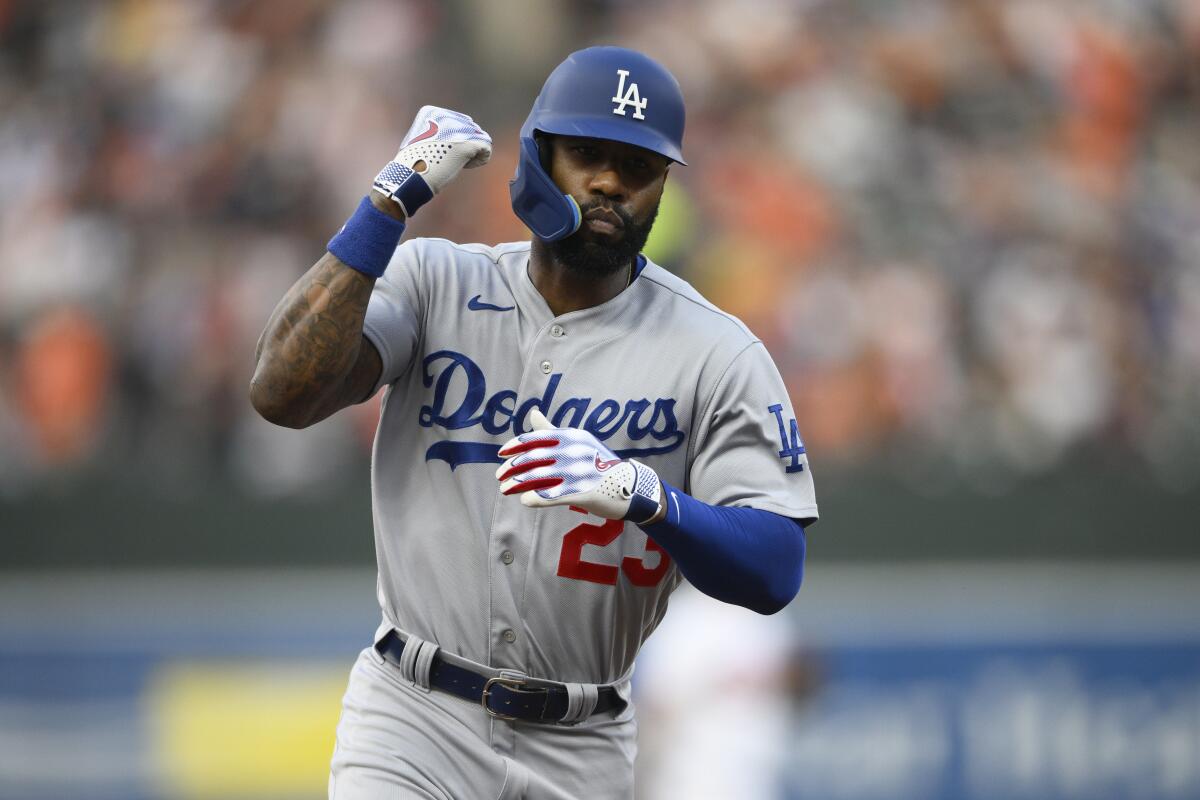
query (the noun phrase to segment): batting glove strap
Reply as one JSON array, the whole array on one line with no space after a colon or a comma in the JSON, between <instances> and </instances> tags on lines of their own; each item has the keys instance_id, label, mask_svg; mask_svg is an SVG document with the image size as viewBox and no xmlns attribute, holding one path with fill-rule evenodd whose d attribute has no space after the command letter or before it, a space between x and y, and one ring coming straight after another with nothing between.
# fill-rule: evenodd
<instances>
[{"instance_id":1,"label":"batting glove strap","mask_svg":"<svg viewBox=\"0 0 1200 800\"><path fill-rule=\"evenodd\" d=\"M636 460L630 460L626 462L634 468L634 477L633 484L630 490L629 507L623 518L640 525L648 521L658 513L662 495L661 482L654 470Z\"/></svg>"},{"instance_id":2,"label":"batting glove strap","mask_svg":"<svg viewBox=\"0 0 1200 800\"><path fill-rule=\"evenodd\" d=\"M433 198L434 193L422 176L409 167L392 160L376 177L373 183L373 189L381 194L394 200L400 205L407 217L412 217L419 208Z\"/></svg>"}]
</instances>

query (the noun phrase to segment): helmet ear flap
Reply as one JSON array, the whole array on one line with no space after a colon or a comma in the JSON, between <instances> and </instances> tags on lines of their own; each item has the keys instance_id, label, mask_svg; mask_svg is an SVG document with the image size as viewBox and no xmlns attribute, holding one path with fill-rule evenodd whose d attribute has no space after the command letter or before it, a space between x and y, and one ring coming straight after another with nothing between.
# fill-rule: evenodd
<instances>
[{"instance_id":1,"label":"helmet ear flap","mask_svg":"<svg viewBox=\"0 0 1200 800\"><path fill-rule=\"evenodd\" d=\"M514 211L536 236L549 242L564 238L575 232L581 226L581 212L574 198L563 193L541 166L542 153L550 148L539 148L533 136L523 136L520 140L520 151L516 173L510 184L510 197Z\"/></svg>"}]
</instances>

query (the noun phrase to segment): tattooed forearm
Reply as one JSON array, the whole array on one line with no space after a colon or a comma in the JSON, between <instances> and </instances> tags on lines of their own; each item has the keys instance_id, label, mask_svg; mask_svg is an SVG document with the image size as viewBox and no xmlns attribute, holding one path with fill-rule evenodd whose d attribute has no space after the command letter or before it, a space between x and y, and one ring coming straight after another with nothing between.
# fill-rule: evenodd
<instances>
[{"instance_id":1,"label":"tattooed forearm","mask_svg":"<svg viewBox=\"0 0 1200 800\"><path fill-rule=\"evenodd\" d=\"M378 355L370 345L363 345L362 330L366 308L375 280L342 264L335 256L327 253L291 288L273 312L258 343L255 370L250 389L252 404L265 419L289 427L306 427L341 408L363 399L379 375Z\"/></svg>"}]
</instances>

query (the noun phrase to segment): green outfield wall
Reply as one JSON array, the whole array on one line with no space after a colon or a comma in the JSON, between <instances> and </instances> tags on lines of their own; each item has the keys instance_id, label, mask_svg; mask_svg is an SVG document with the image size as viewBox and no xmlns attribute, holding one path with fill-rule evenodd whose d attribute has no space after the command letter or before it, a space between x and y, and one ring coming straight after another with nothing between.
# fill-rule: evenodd
<instances>
[{"instance_id":1,"label":"green outfield wall","mask_svg":"<svg viewBox=\"0 0 1200 800\"><path fill-rule=\"evenodd\" d=\"M936 479L902 479L896 472L826 469L816 475L823 520L810 530L809 549L812 560L1025 559L1200 560L1200 487L1170 492L1144 474L1096 465L1075 465L1035 479L1011 479L991 485L945 473ZM344 481L344 487L316 496L272 498L250 495L223 479L195 485L187 492L155 490L153 482L123 472L84 476L0 500L2 568L210 566L305 566L370 564L374 556L366 465Z\"/></svg>"}]
</instances>

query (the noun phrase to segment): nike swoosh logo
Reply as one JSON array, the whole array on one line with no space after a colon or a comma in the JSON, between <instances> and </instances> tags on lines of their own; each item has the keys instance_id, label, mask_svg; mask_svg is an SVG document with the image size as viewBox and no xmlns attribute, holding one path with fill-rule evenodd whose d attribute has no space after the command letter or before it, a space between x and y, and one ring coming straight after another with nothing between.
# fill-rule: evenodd
<instances>
[{"instance_id":1,"label":"nike swoosh logo","mask_svg":"<svg viewBox=\"0 0 1200 800\"><path fill-rule=\"evenodd\" d=\"M439 129L437 123L431 120L429 123L429 128L423 133L410 140L408 144L410 145L433 136L437 133Z\"/></svg>"},{"instance_id":2,"label":"nike swoosh logo","mask_svg":"<svg viewBox=\"0 0 1200 800\"><path fill-rule=\"evenodd\" d=\"M622 459L618 458L610 461L605 461L600 458L598 453L595 458L595 466L597 470L603 472L622 462Z\"/></svg>"},{"instance_id":3,"label":"nike swoosh logo","mask_svg":"<svg viewBox=\"0 0 1200 800\"><path fill-rule=\"evenodd\" d=\"M474 311L486 310L503 312L513 310L515 306L504 307L480 301L481 295L477 295L468 300L467 309Z\"/></svg>"}]
</instances>

